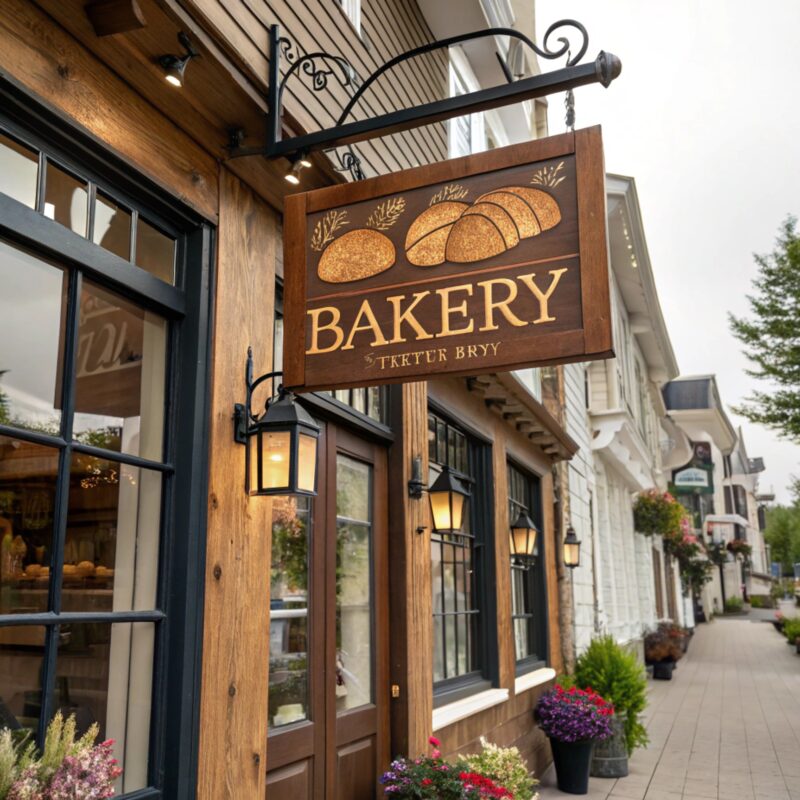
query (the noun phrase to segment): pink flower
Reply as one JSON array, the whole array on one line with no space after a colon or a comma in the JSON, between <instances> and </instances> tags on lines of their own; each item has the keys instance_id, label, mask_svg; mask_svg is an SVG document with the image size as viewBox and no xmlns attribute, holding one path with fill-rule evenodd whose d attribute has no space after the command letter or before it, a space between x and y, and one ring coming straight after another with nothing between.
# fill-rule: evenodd
<instances>
[{"instance_id":1,"label":"pink flower","mask_svg":"<svg viewBox=\"0 0 800 800\"><path fill-rule=\"evenodd\" d=\"M439 747L441 743L436 737L432 736L428 740L431 745L435 747Z\"/></svg>"}]
</instances>

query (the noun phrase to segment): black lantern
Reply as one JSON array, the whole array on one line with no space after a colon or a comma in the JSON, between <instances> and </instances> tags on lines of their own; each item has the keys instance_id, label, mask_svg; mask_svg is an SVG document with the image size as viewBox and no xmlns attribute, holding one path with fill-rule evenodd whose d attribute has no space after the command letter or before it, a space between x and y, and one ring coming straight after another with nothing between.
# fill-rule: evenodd
<instances>
[{"instance_id":1,"label":"black lantern","mask_svg":"<svg viewBox=\"0 0 800 800\"><path fill-rule=\"evenodd\" d=\"M428 491L430 500L434 531L441 533L458 533L462 531L466 501L470 494L461 481L453 474L449 468L445 467Z\"/></svg>"},{"instance_id":2,"label":"black lantern","mask_svg":"<svg viewBox=\"0 0 800 800\"><path fill-rule=\"evenodd\" d=\"M252 354L249 349L246 375L247 397L246 405L236 404L234 412L235 440L246 445L246 491L252 495L295 495L316 496L317 447L320 430L313 418L297 401L292 392L280 387L277 395L268 401L264 412L259 418L251 413L252 392L263 381L277 377L280 372L266 374L252 381Z\"/></svg>"},{"instance_id":3,"label":"black lantern","mask_svg":"<svg viewBox=\"0 0 800 800\"><path fill-rule=\"evenodd\" d=\"M524 510L520 510L519 515L511 527L510 536L511 552L518 564L527 565L534 563L538 554L537 547L537 536L539 531L535 524Z\"/></svg>"},{"instance_id":4,"label":"black lantern","mask_svg":"<svg viewBox=\"0 0 800 800\"><path fill-rule=\"evenodd\" d=\"M564 556L564 563L567 568L573 569L579 566L580 560L580 542L572 525L569 524L563 544Z\"/></svg>"}]
</instances>

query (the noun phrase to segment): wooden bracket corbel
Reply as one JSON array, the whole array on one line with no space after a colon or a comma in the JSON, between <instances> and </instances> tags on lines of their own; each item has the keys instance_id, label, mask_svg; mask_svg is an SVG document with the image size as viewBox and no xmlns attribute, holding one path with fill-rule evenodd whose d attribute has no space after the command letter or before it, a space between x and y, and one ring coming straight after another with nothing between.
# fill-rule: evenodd
<instances>
[{"instance_id":1,"label":"wooden bracket corbel","mask_svg":"<svg viewBox=\"0 0 800 800\"><path fill-rule=\"evenodd\" d=\"M140 29L147 25L145 17L137 0L96 0L85 6L85 11L98 37L128 32Z\"/></svg>"}]
</instances>

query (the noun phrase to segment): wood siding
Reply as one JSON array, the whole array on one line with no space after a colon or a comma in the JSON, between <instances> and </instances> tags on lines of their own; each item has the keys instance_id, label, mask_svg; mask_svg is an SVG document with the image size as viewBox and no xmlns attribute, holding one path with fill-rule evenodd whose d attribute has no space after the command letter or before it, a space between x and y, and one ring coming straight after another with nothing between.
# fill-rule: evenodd
<instances>
[{"instance_id":1,"label":"wood siding","mask_svg":"<svg viewBox=\"0 0 800 800\"><path fill-rule=\"evenodd\" d=\"M267 89L269 28L273 23L281 25L281 33L293 42L295 56L320 50L347 58L362 81L390 58L434 39L417 5L411 0L365 0L362 5L361 36L357 33L339 4L333 0L192 0L186 5L224 45L262 91ZM446 97L448 93L448 64L446 51L438 51L399 65L377 81L356 105L349 120L359 120ZM355 146L367 176L371 176L438 161L447 157L447 129L444 123L436 124ZM284 97L284 109L300 131L311 131L332 126L349 99L348 89L344 88L335 73L329 76L323 91L313 92L308 79L300 72L287 82Z\"/></svg>"}]
</instances>

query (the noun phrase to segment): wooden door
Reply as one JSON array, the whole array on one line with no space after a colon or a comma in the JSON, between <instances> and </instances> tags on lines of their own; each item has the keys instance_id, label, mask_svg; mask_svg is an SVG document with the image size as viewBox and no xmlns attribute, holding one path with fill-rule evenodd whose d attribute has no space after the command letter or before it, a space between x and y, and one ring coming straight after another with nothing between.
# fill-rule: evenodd
<instances>
[{"instance_id":1,"label":"wooden door","mask_svg":"<svg viewBox=\"0 0 800 800\"><path fill-rule=\"evenodd\" d=\"M378 795L377 777L388 763L388 644L387 483L385 450L329 423L324 426L320 441L318 498L297 503L297 518L291 522L292 535L307 536L307 578L305 612L272 598L270 693L270 734L268 746L267 800L287 797L296 800L371 800ZM285 634L286 620L304 619L304 655L307 666L303 691L286 694L282 686L297 687L299 670L292 670L293 663L279 648L293 649L299 637ZM286 581L279 571L285 566L281 546L284 530L273 526L273 559L279 570L273 569L273 584Z\"/></svg>"}]
</instances>

